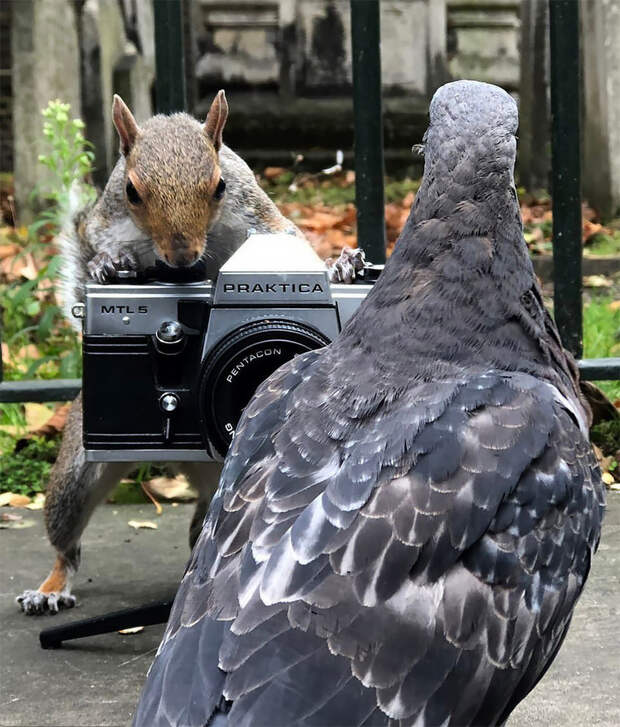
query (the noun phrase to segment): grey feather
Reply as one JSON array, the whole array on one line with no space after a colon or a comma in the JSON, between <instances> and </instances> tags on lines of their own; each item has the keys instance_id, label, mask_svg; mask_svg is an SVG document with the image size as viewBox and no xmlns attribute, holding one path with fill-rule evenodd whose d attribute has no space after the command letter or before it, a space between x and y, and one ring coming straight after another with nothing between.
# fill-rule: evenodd
<instances>
[{"instance_id":1,"label":"grey feather","mask_svg":"<svg viewBox=\"0 0 620 727\"><path fill-rule=\"evenodd\" d=\"M135 719L135 725L267 725L273 727L453 725L500 724L542 676L561 646L599 539L605 492L587 434L588 413L580 398L574 363L561 348L556 329L537 301L542 300L523 239L513 180L517 111L513 100L498 88L473 82L456 82L440 88L430 106L431 123L425 137L425 175L409 220L379 282L334 344L289 362L260 387L240 422L210 512L183 579L160 650L149 675Z\"/></svg>"}]
</instances>

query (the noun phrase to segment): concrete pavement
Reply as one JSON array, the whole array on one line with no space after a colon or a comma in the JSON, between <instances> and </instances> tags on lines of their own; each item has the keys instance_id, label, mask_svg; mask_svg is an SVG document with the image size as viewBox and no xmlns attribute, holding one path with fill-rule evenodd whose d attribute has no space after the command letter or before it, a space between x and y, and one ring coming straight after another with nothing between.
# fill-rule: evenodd
<instances>
[{"instance_id":1,"label":"concrete pavement","mask_svg":"<svg viewBox=\"0 0 620 727\"><path fill-rule=\"evenodd\" d=\"M193 507L166 505L160 518L149 505L122 506L106 505L99 508L85 534L82 551L82 565L74 587L79 606L53 617L25 617L14 603L15 594L39 584L51 566L53 556L45 538L41 511L13 510L34 523L30 528L0 531L0 726L5 727L110 727L129 723L144 677L159 642L164 626L152 626L135 635L110 634L67 643L61 650L43 651L38 645L38 632L42 628L164 598L173 592L187 559L187 531ZM557 660L536 690L512 714L507 727L614 726L620 723L620 493L611 493L603 538L586 590L577 608L571 630ZM157 523L158 530L133 530L127 523L131 520L149 520Z\"/></svg>"}]
</instances>

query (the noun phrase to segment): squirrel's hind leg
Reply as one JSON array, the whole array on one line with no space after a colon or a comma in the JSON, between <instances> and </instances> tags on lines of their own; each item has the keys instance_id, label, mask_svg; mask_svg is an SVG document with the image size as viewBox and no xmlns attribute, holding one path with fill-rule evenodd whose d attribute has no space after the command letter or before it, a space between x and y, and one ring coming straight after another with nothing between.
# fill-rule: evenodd
<instances>
[{"instance_id":1,"label":"squirrel's hind leg","mask_svg":"<svg viewBox=\"0 0 620 727\"><path fill-rule=\"evenodd\" d=\"M46 493L45 516L48 537L57 554L55 562L49 575L36 590L25 590L16 600L26 614L56 613L62 607L68 608L75 605L75 598L71 593L71 582L80 564L80 542L82 534L96 506L101 503L123 476L135 466L131 463L87 463L82 443L82 421L81 394L72 404L65 427L58 457L52 469Z\"/></svg>"}]
</instances>

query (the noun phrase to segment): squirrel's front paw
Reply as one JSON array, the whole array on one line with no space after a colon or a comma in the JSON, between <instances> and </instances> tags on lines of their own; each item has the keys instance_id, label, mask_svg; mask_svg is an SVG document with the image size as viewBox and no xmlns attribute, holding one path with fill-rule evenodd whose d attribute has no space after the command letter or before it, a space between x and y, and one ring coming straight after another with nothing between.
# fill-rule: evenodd
<instances>
[{"instance_id":1,"label":"squirrel's front paw","mask_svg":"<svg viewBox=\"0 0 620 727\"><path fill-rule=\"evenodd\" d=\"M328 269L329 280L333 283L341 283L350 284L356 279L357 275L365 266L365 255L362 249L345 247L336 261L330 259L326 262Z\"/></svg>"},{"instance_id":2,"label":"squirrel's front paw","mask_svg":"<svg viewBox=\"0 0 620 727\"><path fill-rule=\"evenodd\" d=\"M53 592L45 593L38 590L25 590L16 600L23 612L28 615L38 615L46 613L56 614L62 608L71 608L75 606L76 602L76 598L69 593L61 592Z\"/></svg>"},{"instance_id":3,"label":"squirrel's front paw","mask_svg":"<svg viewBox=\"0 0 620 727\"><path fill-rule=\"evenodd\" d=\"M105 284L115 279L119 270L137 270L137 262L135 258L131 253L123 251L119 254L117 258L113 258L108 252L99 252L88 264L88 270L92 279L101 284Z\"/></svg>"}]
</instances>

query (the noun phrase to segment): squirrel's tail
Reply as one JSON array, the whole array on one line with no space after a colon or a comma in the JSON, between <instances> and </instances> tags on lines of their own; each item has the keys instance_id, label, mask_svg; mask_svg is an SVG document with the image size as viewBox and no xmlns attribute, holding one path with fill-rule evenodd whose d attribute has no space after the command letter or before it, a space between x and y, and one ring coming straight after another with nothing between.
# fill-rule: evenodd
<instances>
[{"instance_id":1,"label":"squirrel's tail","mask_svg":"<svg viewBox=\"0 0 620 727\"><path fill-rule=\"evenodd\" d=\"M75 181L72 185L60 210L60 219L59 230L55 242L60 252L61 257L60 276L60 291L63 309L66 317L76 331L81 332L81 325L71 312L76 303L81 303L84 299L84 292L86 268L85 261L89 260L92 255L84 233L84 229L87 218L95 204L95 200L90 200L86 197L82 183Z\"/></svg>"}]
</instances>

